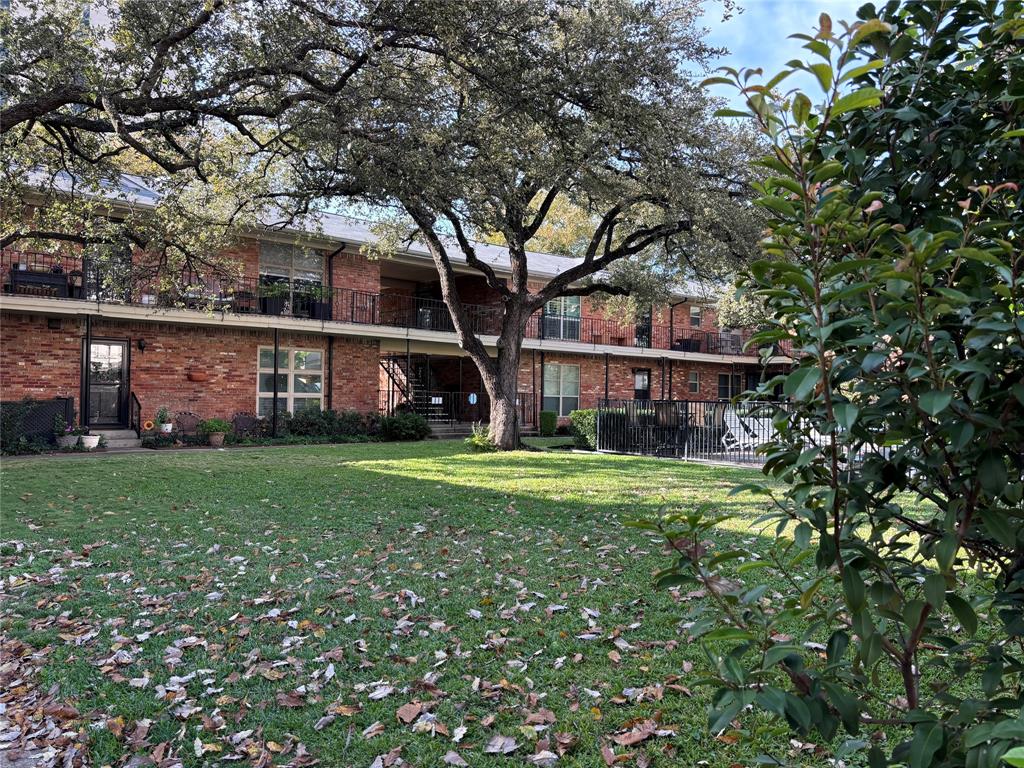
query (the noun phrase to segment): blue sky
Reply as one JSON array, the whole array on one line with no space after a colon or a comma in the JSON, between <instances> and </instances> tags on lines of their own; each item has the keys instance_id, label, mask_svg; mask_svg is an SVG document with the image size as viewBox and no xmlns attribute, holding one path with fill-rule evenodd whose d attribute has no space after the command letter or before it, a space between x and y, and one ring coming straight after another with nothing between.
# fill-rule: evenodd
<instances>
[{"instance_id":1,"label":"blue sky","mask_svg":"<svg viewBox=\"0 0 1024 768\"><path fill-rule=\"evenodd\" d=\"M789 39L788 35L799 32L813 34L820 12L827 12L835 22L842 20L852 21L856 19L856 10L868 0L736 0L743 13L736 11L728 21L722 21L723 7L720 0L708 0L703 21L710 31L708 41L713 45L728 48L730 52L714 66L761 67L769 77L786 67L785 63L794 58L805 58L809 52L802 49L802 41ZM804 73L796 73L786 80L783 86L787 89L797 87L806 90L813 100L822 95L813 77ZM717 86L714 92L738 104L743 104L734 98L735 90Z\"/></svg>"}]
</instances>

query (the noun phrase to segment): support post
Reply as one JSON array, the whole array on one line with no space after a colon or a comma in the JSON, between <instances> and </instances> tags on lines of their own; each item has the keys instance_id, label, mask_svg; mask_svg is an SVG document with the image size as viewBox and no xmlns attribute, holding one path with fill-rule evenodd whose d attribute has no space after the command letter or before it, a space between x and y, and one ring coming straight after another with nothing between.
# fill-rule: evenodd
<instances>
[{"instance_id":1,"label":"support post","mask_svg":"<svg viewBox=\"0 0 1024 768\"><path fill-rule=\"evenodd\" d=\"M328 336L327 361L326 401L328 410L333 410L333 372L334 350L334 336Z\"/></svg>"},{"instance_id":2,"label":"support post","mask_svg":"<svg viewBox=\"0 0 1024 768\"><path fill-rule=\"evenodd\" d=\"M540 369L541 387L540 391L537 395L539 404L537 425L538 429L540 428L539 419L539 413L543 411L543 397L544 377L545 353L542 349L540 353Z\"/></svg>"},{"instance_id":3,"label":"support post","mask_svg":"<svg viewBox=\"0 0 1024 768\"><path fill-rule=\"evenodd\" d=\"M609 353L604 353L604 399L607 403L609 396Z\"/></svg>"},{"instance_id":4,"label":"support post","mask_svg":"<svg viewBox=\"0 0 1024 768\"><path fill-rule=\"evenodd\" d=\"M90 368L92 333L92 328L91 315L86 315L85 321L86 325L85 346L82 359L82 366L79 423L83 426L89 426L90 397Z\"/></svg>"},{"instance_id":5,"label":"support post","mask_svg":"<svg viewBox=\"0 0 1024 768\"><path fill-rule=\"evenodd\" d=\"M536 350L532 350L531 377L532 375L532 391L533 411L533 424L536 429L538 426L538 414L539 410L537 406L538 403L537 398L537 376L536 371L537 357Z\"/></svg>"},{"instance_id":6,"label":"support post","mask_svg":"<svg viewBox=\"0 0 1024 768\"><path fill-rule=\"evenodd\" d=\"M279 328L274 328L274 354L273 381L272 423L272 435L275 439L278 435L278 403L279 387L278 383L279 367Z\"/></svg>"},{"instance_id":7,"label":"support post","mask_svg":"<svg viewBox=\"0 0 1024 768\"><path fill-rule=\"evenodd\" d=\"M661 396L660 399L665 400L665 358L661 358L660 361Z\"/></svg>"},{"instance_id":8,"label":"support post","mask_svg":"<svg viewBox=\"0 0 1024 768\"><path fill-rule=\"evenodd\" d=\"M669 358L668 365L668 399L673 401L673 376L674 360Z\"/></svg>"}]
</instances>

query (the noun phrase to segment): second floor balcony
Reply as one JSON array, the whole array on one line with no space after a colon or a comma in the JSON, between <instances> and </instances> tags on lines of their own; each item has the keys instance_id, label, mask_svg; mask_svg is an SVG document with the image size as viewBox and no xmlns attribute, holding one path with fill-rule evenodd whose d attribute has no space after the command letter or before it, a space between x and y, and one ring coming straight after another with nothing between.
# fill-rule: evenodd
<instances>
[{"instance_id":1,"label":"second floor balcony","mask_svg":"<svg viewBox=\"0 0 1024 768\"><path fill-rule=\"evenodd\" d=\"M48 254L4 253L0 259L0 278L4 295L87 301L164 310L185 310L308 319L312 321L395 327L455 334L455 327L448 309L442 300L386 290L376 293L329 286L307 281L269 278L201 278L185 276L169 287L131 265L99 263ZM654 323L643 319L631 323L615 319L536 313L527 324L525 338L592 347L620 347L734 356L757 357L762 350L747 345L750 331L709 331ZM503 309L498 304L465 304L471 328L477 336L495 336L499 333ZM790 356L789 346L774 345L773 355Z\"/></svg>"}]
</instances>

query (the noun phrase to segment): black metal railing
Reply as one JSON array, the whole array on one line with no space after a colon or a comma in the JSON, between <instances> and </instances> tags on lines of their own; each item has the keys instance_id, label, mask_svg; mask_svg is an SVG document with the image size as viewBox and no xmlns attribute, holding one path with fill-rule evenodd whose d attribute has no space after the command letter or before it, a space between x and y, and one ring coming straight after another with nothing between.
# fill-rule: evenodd
<instances>
[{"instance_id":1,"label":"black metal railing","mask_svg":"<svg viewBox=\"0 0 1024 768\"><path fill-rule=\"evenodd\" d=\"M378 325L453 333L456 327L445 304L440 299L389 292L376 293L317 285L307 281L289 281L268 276L231 279L183 274L173 281L160 280L141 266L113 260L89 260L38 253L0 252L0 283L5 293L60 299L75 299L167 309L171 308L286 317L366 325ZM749 332L712 332L643 322L629 323L606 319L553 316L537 313L529 319L524 337L581 344L667 350L722 355L759 356L761 349L748 346ZM502 307L495 305L466 304L465 308L471 331L478 335L497 335L501 329ZM775 355L789 355L791 351L787 342L770 348Z\"/></svg>"},{"instance_id":2,"label":"black metal railing","mask_svg":"<svg viewBox=\"0 0 1024 768\"><path fill-rule=\"evenodd\" d=\"M434 423L485 423L489 420L490 410L489 396L484 391L472 392L432 391L414 392L410 398L396 388L379 391L379 413L386 415L407 411L418 413ZM520 427L532 428L536 423L533 397L527 392L519 392L516 396Z\"/></svg>"},{"instance_id":3,"label":"black metal railing","mask_svg":"<svg viewBox=\"0 0 1024 768\"><path fill-rule=\"evenodd\" d=\"M142 411L141 404L135 392L131 392L129 404L129 428L135 432L137 437L141 437L142 425L142 419L141 415Z\"/></svg>"},{"instance_id":4,"label":"black metal railing","mask_svg":"<svg viewBox=\"0 0 1024 768\"><path fill-rule=\"evenodd\" d=\"M747 346L752 334L748 332L709 331L640 322L630 323L601 318L564 317L538 314L530 318L526 331L526 338L573 342L584 344L693 352L718 355L758 356L762 348ZM790 345L784 342L771 346L774 355L789 355Z\"/></svg>"}]
</instances>

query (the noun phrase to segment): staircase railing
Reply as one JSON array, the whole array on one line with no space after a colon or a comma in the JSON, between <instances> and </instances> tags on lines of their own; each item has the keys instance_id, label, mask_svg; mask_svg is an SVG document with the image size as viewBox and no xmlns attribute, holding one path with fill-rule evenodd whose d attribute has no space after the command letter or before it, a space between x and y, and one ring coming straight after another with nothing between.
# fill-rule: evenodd
<instances>
[{"instance_id":1,"label":"staircase railing","mask_svg":"<svg viewBox=\"0 0 1024 768\"><path fill-rule=\"evenodd\" d=\"M141 437L141 402L133 391L130 396L129 413L129 428L133 430L140 439Z\"/></svg>"}]
</instances>

